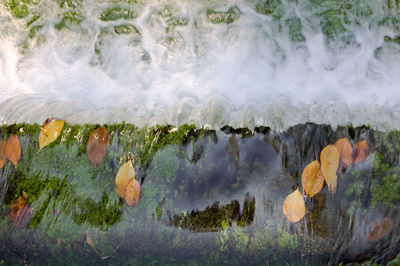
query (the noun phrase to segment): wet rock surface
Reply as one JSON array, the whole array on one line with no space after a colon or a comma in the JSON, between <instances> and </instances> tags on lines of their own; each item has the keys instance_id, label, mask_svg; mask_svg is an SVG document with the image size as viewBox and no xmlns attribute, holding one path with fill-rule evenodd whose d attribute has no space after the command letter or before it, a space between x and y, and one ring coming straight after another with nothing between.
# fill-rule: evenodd
<instances>
[{"instance_id":1,"label":"wet rock surface","mask_svg":"<svg viewBox=\"0 0 400 266\"><path fill-rule=\"evenodd\" d=\"M66 125L57 140L39 152L38 139L40 126L25 124L0 127L0 139L4 140L13 134L18 134L22 149L21 159L16 168L10 163L0 170L1 200L0 259L6 263L49 263L140 264L148 263L195 264L307 264L334 264L372 261L385 264L395 259L399 252L400 162L400 135L399 131L381 132L365 127L339 127L335 130L328 126L309 123L292 127L281 133L262 126L253 130L225 127L220 130L206 130L187 125L176 128L169 126L159 126L151 128L138 128L130 124L104 125L110 133L110 144L103 160L94 168L87 157L85 149L90 133L101 125ZM337 194L332 195L325 184L320 192L310 199L302 191L301 174L306 165L319 157L323 147L347 137L353 147L358 141L366 140L370 148L367 158L338 172ZM119 167L129 159L134 159L136 178L142 187L138 207L128 207L115 191L114 180ZM306 216L297 223L290 223L282 213L284 198L298 188L302 192L306 205ZM8 219L9 207L23 192L30 196L27 203L32 209L29 221L23 228L14 228ZM86 237L90 231L90 244Z\"/></svg>"}]
</instances>

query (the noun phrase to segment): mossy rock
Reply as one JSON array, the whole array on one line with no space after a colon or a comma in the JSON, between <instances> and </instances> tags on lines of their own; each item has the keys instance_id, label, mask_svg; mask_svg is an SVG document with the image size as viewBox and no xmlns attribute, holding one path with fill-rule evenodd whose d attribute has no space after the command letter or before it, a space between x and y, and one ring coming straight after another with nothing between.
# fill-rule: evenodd
<instances>
[{"instance_id":1,"label":"mossy rock","mask_svg":"<svg viewBox=\"0 0 400 266\"><path fill-rule=\"evenodd\" d=\"M21 19L27 17L29 14L28 6L21 1L16 0L12 0L7 3L11 11L12 15L16 18Z\"/></svg>"},{"instance_id":2,"label":"mossy rock","mask_svg":"<svg viewBox=\"0 0 400 266\"><path fill-rule=\"evenodd\" d=\"M281 5L281 1L279 0L267 0L256 4L256 11L259 13L267 15L272 15Z\"/></svg>"},{"instance_id":3,"label":"mossy rock","mask_svg":"<svg viewBox=\"0 0 400 266\"><path fill-rule=\"evenodd\" d=\"M60 22L54 25L54 26L57 30L61 30L65 28L70 29L74 28L79 27L84 18L81 14L74 11L68 11L62 15L62 18Z\"/></svg>"},{"instance_id":4,"label":"mossy rock","mask_svg":"<svg viewBox=\"0 0 400 266\"><path fill-rule=\"evenodd\" d=\"M73 9L81 7L82 1L84 0L56 0L59 5L60 8L64 8L64 6L68 6L69 8L73 8Z\"/></svg>"},{"instance_id":5,"label":"mossy rock","mask_svg":"<svg viewBox=\"0 0 400 266\"><path fill-rule=\"evenodd\" d=\"M134 26L130 24L120 24L122 25L114 26L114 32L117 34L131 34L133 33L137 35L141 35L140 34L137 28Z\"/></svg>"},{"instance_id":6,"label":"mossy rock","mask_svg":"<svg viewBox=\"0 0 400 266\"><path fill-rule=\"evenodd\" d=\"M105 21L113 21L121 19L129 20L134 18L136 17L136 13L132 10L120 6L116 6L114 7L110 7L105 10L100 16L100 20Z\"/></svg>"},{"instance_id":7,"label":"mossy rock","mask_svg":"<svg viewBox=\"0 0 400 266\"><path fill-rule=\"evenodd\" d=\"M294 17L286 20L285 23L289 30L289 34L290 38L293 42L304 42L305 40L305 38L303 34L302 33L302 26L301 21L298 17Z\"/></svg>"},{"instance_id":8,"label":"mossy rock","mask_svg":"<svg viewBox=\"0 0 400 266\"><path fill-rule=\"evenodd\" d=\"M44 251L52 253L44 261L57 261L57 254L64 253L68 262L96 262L98 254L87 243L87 231L91 234L95 246L103 257L118 249L108 263L121 264L133 257L148 262L149 250L171 254L181 254L180 261L208 258L210 263L221 263L232 257L237 264L249 263L260 264L268 258L272 262L282 262L282 255L287 263L312 261L317 264L326 264L331 256L340 256L339 261L355 261L352 256L354 241L348 240L348 234L356 232L354 228L338 232L336 228L341 224L348 228L354 216L375 213L391 217L395 222L394 233L398 232L396 212L400 203L400 184L399 173L400 135L399 131L381 132L365 127L339 127L335 130L327 125L306 124L294 126L283 132L276 132L263 126L254 130L225 127L220 130L197 129L192 125L184 125L177 128L169 125L141 128L126 123L106 125L111 138L106 156L96 169L88 161L85 148L90 133L100 125L73 125L66 123L58 139L38 152L39 125L20 124L0 127L0 139L4 140L13 134L18 134L22 149L22 156L16 168L9 163L1 170L0 181L7 180L7 187L0 211L4 214L1 219L0 242L7 237L10 245L1 253L9 258L19 257L15 250L24 244L32 262L38 261ZM350 166L339 174L337 194L332 196L326 187L306 202L307 212L304 222L289 224L282 212L282 202L286 196L301 185L301 173L306 164L318 158L322 148L344 137L348 138L353 145L361 139L367 140L372 151L366 161ZM135 158L136 178L141 186L140 204L134 208L128 207L115 191L114 180L120 166L130 158ZM7 233L7 225L11 226L7 216L10 205L23 191L29 195L28 202L34 209L28 227ZM375 243L366 243L359 253L363 261L373 258L377 252L385 251L392 238L381 239L381 248L374 252ZM334 250L335 244L341 244L340 253Z\"/></svg>"},{"instance_id":9,"label":"mossy rock","mask_svg":"<svg viewBox=\"0 0 400 266\"><path fill-rule=\"evenodd\" d=\"M322 31L326 36L331 37L338 35L338 34L346 32L346 28L343 26L342 21L339 16L329 15L325 15L321 22L321 27Z\"/></svg>"},{"instance_id":10,"label":"mossy rock","mask_svg":"<svg viewBox=\"0 0 400 266\"><path fill-rule=\"evenodd\" d=\"M230 8L225 12L221 12L215 11L211 9L207 9L207 10L206 14L208 19L214 24L230 24L234 22L239 19L241 12L239 8L235 6Z\"/></svg>"}]
</instances>

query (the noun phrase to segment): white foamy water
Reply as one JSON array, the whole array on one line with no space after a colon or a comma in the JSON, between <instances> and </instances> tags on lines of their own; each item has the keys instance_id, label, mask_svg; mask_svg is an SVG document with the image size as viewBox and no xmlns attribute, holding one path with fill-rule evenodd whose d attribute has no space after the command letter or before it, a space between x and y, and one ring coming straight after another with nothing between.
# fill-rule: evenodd
<instances>
[{"instance_id":1,"label":"white foamy water","mask_svg":"<svg viewBox=\"0 0 400 266\"><path fill-rule=\"evenodd\" d=\"M135 11L137 17L104 22L100 18L103 11L117 4L95 1L86 1L76 8L65 5L61 7L50 1L28 6L29 15L21 19L14 18L8 6L0 6L0 123L33 122L40 123L48 117L58 117L73 123L108 123L126 121L140 126L166 123L176 125L191 123L198 125L249 127L263 125L278 129L305 122L327 123L335 126L339 124L368 125L385 130L400 128L400 44L384 39L385 35L393 39L399 35L396 27L389 23L381 23L385 18L396 15L399 9L390 10L373 2L368 4L374 15L363 17L358 10L364 8L364 4L345 11L350 15L338 15L346 31L330 37L324 34L322 14L327 6L316 7L307 2L298 4L283 1L274 14L281 14L279 18L257 12L257 1L221 1L209 2L184 0L180 1L148 1L130 4L124 2L119 6ZM224 12L235 6L239 9L232 23L214 24L213 18L225 14L207 15L207 9ZM293 42L287 20L296 17L301 20L301 33L306 41ZM68 21L61 30L54 26L61 21L63 14L71 11L81 14L81 25ZM113 27L127 24L135 26L139 33L117 34ZM35 26L41 26L33 38L28 38L29 30ZM28 26L26 24L34 14L40 14L40 18ZM328 14L325 21L337 16Z\"/></svg>"}]
</instances>

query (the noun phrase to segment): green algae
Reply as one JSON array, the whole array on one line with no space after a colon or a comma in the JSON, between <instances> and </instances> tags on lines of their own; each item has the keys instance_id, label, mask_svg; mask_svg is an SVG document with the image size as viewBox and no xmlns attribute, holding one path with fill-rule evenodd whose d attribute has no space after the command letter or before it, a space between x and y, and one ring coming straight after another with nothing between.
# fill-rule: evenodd
<instances>
[{"instance_id":1,"label":"green algae","mask_svg":"<svg viewBox=\"0 0 400 266\"><path fill-rule=\"evenodd\" d=\"M167 25L165 29L166 33L170 33L173 32L176 27L184 26L188 25L189 21L187 18L181 17L178 16L177 11L171 6L167 5L157 12L158 15L162 17ZM169 39L170 37L173 41L173 37L169 36Z\"/></svg>"},{"instance_id":2,"label":"green algae","mask_svg":"<svg viewBox=\"0 0 400 266\"><path fill-rule=\"evenodd\" d=\"M120 6L116 6L114 7L110 7L105 10L100 16L100 20L105 21L113 21L121 19L123 19L127 20L132 19L136 17L136 13L132 10Z\"/></svg>"},{"instance_id":3,"label":"green algae","mask_svg":"<svg viewBox=\"0 0 400 266\"><path fill-rule=\"evenodd\" d=\"M84 0L56 0L56 1L58 4L60 8L64 8L64 6L66 6L70 8L74 8L73 9L81 7L82 1Z\"/></svg>"},{"instance_id":4,"label":"green algae","mask_svg":"<svg viewBox=\"0 0 400 266\"><path fill-rule=\"evenodd\" d=\"M207 9L207 10L206 14L208 19L214 24L230 24L234 22L239 19L241 12L239 8L235 6L230 8L225 12L221 12L210 9Z\"/></svg>"},{"instance_id":5,"label":"green algae","mask_svg":"<svg viewBox=\"0 0 400 266\"><path fill-rule=\"evenodd\" d=\"M166 27L166 31L167 33L170 32L177 27L181 26L185 26L190 22L187 19L183 18L173 18L168 21L168 26Z\"/></svg>"},{"instance_id":6,"label":"green algae","mask_svg":"<svg viewBox=\"0 0 400 266\"><path fill-rule=\"evenodd\" d=\"M256 4L256 11L259 13L267 15L272 15L277 18L280 18L282 15L279 9L281 6L281 1L279 0L265 0L267 1L262 1Z\"/></svg>"},{"instance_id":7,"label":"green algae","mask_svg":"<svg viewBox=\"0 0 400 266\"><path fill-rule=\"evenodd\" d=\"M321 22L321 28L323 33L329 37L335 36L341 33L347 32L346 31L346 29L342 23L342 21L339 16L329 15L328 16L324 16L323 20Z\"/></svg>"},{"instance_id":8,"label":"green algae","mask_svg":"<svg viewBox=\"0 0 400 266\"><path fill-rule=\"evenodd\" d=\"M122 25L114 26L114 32L117 34L131 34L133 33L137 35L141 35L140 34L138 30L135 26L128 24L120 24Z\"/></svg>"},{"instance_id":9,"label":"green algae","mask_svg":"<svg viewBox=\"0 0 400 266\"><path fill-rule=\"evenodd\" d=\"M41 17L41 15L39 14L33 14L33 16L26 24L27 27L29 27Z\"/></svg>"},{"instance_id":10,"label":"green algae","mask_svg":"<svg viewBox=\"0 0 400 266\"><path fill-rule=\"evenodd\" d=\"M28 8L26 4L25 4L21 1L16 0L12 0L7 3L9 7L11 10L12 15L16 18L21 19L27 17L29 14Z\"/></svg>"},{"instance_id":11,"label":"green algae","mask_svg":"<svg viewBox=\"0 0 400 266\"><path fill-rule=\"evenodd\" d=\"M43 25L38 25L31 27L29 31L28 38L31 39L35 38L36 37L38 32L42 29Z\"/></svg>"},{"instance_id":12,"label":"green algae","mask_svg":"<svg viewBox=\"0 0 400 266\"><path fill-rule=\"evenodd\" d=\"M83 15L75 11L69 11L63 14L60 22L54 25L54 26L57 30L61 30L65 28L70 29L74 28L79 27L84 18Z\"/></svg>"},{"instance_id":13,"label":"green algae","mask_svg":"<svg viewBox=\"0 0 400 266\"><path fill-rule=\"evenodd\" d=\"M301 21L298 17L294 17L286 20L285 23L289 30L289 34L292 41L295 42L304 42L305 40L305 38L303 34L302 33L302 26Z\"/></svg>"}]
</instances>

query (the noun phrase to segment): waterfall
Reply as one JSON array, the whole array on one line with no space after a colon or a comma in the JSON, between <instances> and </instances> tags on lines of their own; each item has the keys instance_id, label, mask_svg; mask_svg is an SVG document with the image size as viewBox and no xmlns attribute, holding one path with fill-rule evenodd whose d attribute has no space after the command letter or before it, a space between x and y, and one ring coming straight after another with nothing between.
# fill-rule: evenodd
<instances>
[{"instance_id":1,"label":"waterfall","mask_svg":"<svg viewBox=\"0 0 400 266\"><path fill-rule=\"evenodd\" d=\"M192 0L168 1L70 1L6 0L0 8L0 122L4 124L19 122L41 122L48 117L58 117L74 123L107 123L124 121L142 126L168 123L176 126L186 123L216 128L226 125L241 127L269 126L275 129L283 129L304 122L326 123L334 126L347 124L360 125L367 124L379 130L400 129L400 98L398 92L400 60L400 29L398 1L292 1L270 0L266 1L242 0L201 2Z\"/></svg>"}]
</instances>

